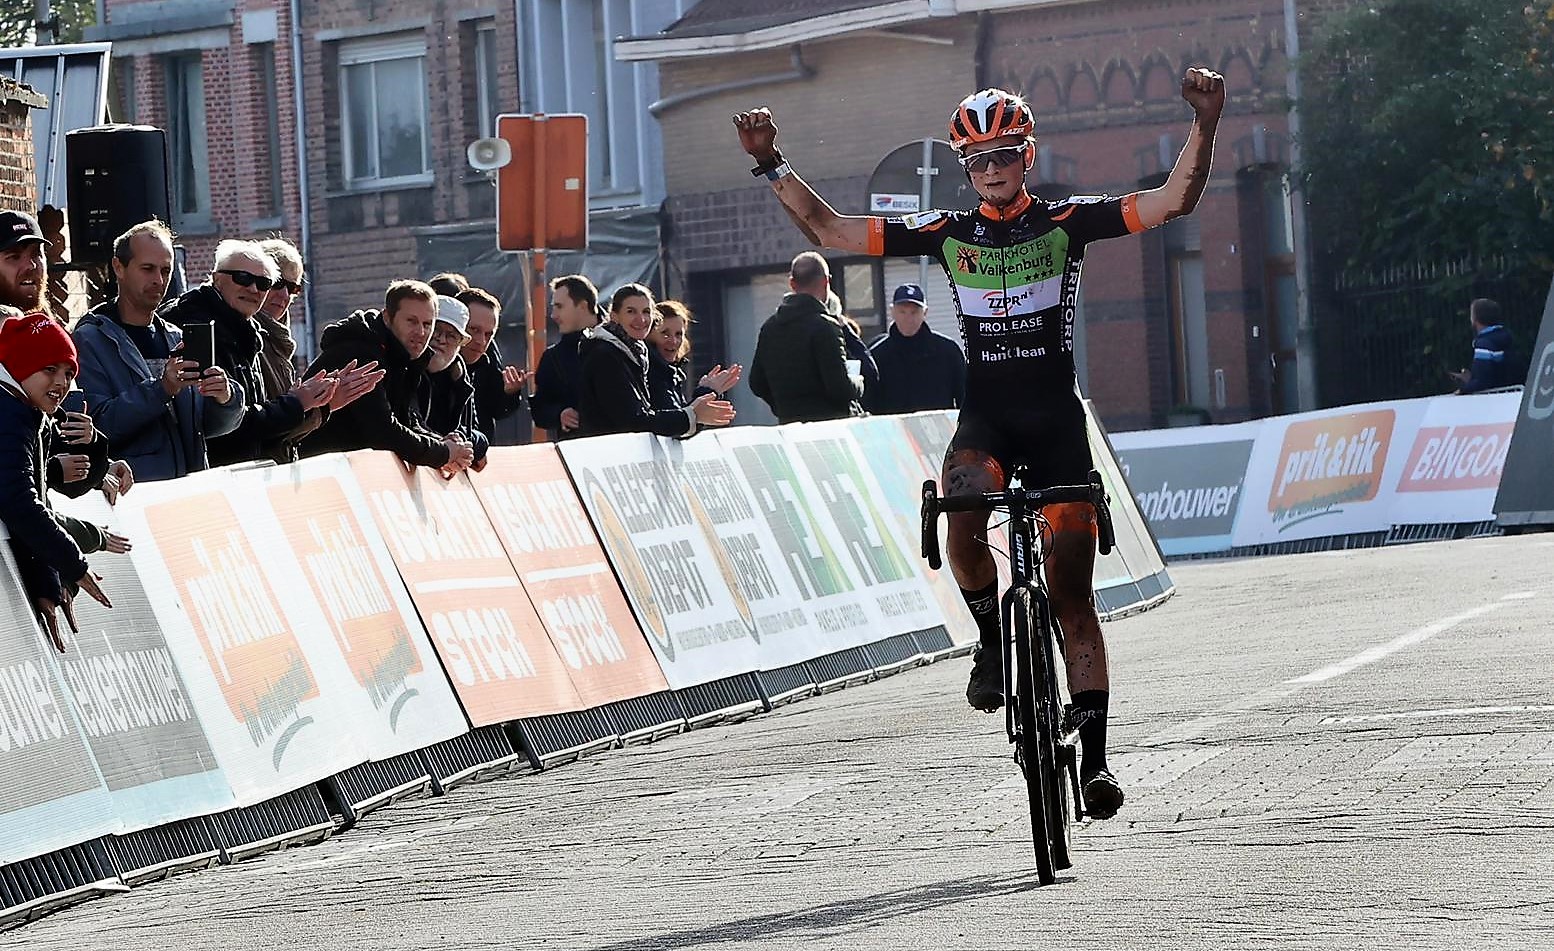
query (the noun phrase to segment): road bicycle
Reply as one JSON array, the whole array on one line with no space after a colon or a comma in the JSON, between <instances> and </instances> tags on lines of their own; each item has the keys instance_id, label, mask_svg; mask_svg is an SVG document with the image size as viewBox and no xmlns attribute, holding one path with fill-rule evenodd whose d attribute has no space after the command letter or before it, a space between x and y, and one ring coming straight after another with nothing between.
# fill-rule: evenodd
<instances>
[{"instance_id":1,"label":"road bicycle","mask_svg":"<svg viewBox=\"0 0 1554 951\"><path fill-rule=\"evenodd\" d=\"M1038 875L1042 885L1054 883L1057 872L1070 867L1071 823L1084 818L1076 752L1077 730L1070 727L1069 709L1063 705L1067 678L1058 676L1058 660L1063 654L1063 635L1053 618L1042 570L1052 532L1042 513L1047 505L1088 502L1096 508L1099 552L1104 555L1112 551L1114 535L1107 497L1098 472L1091 470L1088 485L1025 489L1024 470L1016 467L1008 489L999 492L939 497L936 481L927 480L922 487L922 554L934 570L941 566L937 520L940 513L998 511L1008 514L1011 585L1001 601L1003 667L1007 733L1026 781Z\"/></svg>"}]
</instances>

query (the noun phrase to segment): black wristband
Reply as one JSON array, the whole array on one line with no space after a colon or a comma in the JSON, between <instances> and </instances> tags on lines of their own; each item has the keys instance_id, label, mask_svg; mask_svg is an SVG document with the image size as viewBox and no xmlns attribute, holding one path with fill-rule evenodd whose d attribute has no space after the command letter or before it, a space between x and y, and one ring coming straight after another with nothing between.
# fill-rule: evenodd
<instances>
[{"instance_id":1,"label":"black wristband","mask_svg":"<svg viewBox=\"0 0 1554 951\"><path fill-rule=\"evenodd\" d=\"M753 177L763 177L784 163L784 159L780 150L774 147L768 160L757 165L750 170Z\"/></svg>"}]
</instances>

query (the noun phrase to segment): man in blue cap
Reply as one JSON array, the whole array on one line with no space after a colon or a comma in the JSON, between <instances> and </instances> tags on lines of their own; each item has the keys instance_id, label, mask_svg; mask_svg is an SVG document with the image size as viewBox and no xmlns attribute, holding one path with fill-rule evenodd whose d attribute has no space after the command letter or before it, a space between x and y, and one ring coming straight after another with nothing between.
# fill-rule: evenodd
<instances>
[{"instance_id":1,"label":"man in blue cap","mask_svg":"<svg viewBox=\"0 0 1554 951\"><path fill-rule=\"evenodd\" d=\"M879 383L869 394L869 409L876 414L899 414L931 409L959 408L962 400L966 371L966 359L955 341L932 330L926 322L927 304L923 288L913 282L897 286L892 297L890 330L871 345L870 351L879 369Z\"/></svg>"}]
</instances>

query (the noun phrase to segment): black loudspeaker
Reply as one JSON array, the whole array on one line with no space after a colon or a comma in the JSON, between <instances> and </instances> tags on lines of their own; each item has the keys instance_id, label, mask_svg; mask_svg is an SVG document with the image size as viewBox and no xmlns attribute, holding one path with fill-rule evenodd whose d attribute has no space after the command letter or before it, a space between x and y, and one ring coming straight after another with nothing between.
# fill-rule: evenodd
<instances>
[{"instance_id":1,"label":"black loudspeaker","mask_svg":"<svg viewBox=\"0 0 1554 951\"><path fill-rule=\"evenodd\" d=\"M68 220L72 262L79 263L105 263L111 258L114 239L134 225L154 218L170 224L170 187L166 132L150 126L111 125L75 130L66 134Z\"/></svg>"}]
</instances>

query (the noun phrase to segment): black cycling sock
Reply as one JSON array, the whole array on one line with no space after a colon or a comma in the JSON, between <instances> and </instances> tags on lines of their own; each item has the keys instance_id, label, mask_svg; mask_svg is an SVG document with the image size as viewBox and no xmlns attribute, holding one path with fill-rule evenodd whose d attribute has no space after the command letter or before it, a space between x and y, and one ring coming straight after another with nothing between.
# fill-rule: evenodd
<instances>
[{"instance_id":1,"label":"black cycling sock","mask_svg":"<svg viewBox=\"0 0 1554 951\"><path fill-rule=\"evenodd\" d=\"M1106 768L1106 740L1107 712L1109 693L1103 690L1085 690L1073 694L1072 702L1081 745L1081 775L1086 777Z\"/></svg>"},{"instance_id":2,"label":"black cycling sock","mask_svg":"<svg viewBox=\"0 0 1554 951\"><path fill-rule=\"evenodd\" d=\"M996 580L980 590L971 591L961 588L960 592L967 604L979 630L981 644L991 649L998 649L1001 632L999 615L998 586Z\"/></svg>"}]
</instances>

